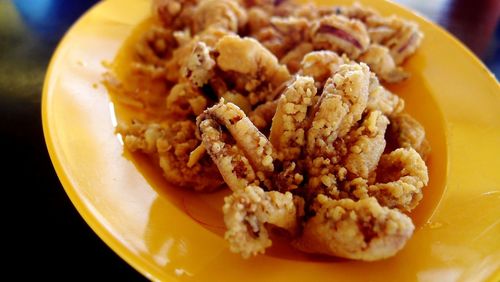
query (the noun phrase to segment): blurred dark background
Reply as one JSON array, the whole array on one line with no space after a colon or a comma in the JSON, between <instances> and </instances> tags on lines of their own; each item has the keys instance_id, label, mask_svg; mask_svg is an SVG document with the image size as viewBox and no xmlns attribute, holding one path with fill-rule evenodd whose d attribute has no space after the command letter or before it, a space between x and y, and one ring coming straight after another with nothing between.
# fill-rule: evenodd
<instances>
[{"instance_id":1,"label":"blurred dark background","mask_svg":"<svg viewBox=\"0 0 500 282\"><path fill-rule=\"evenodd\" d=\"M41 122L41 94L45 72L53 51L64 33L79 16L98 1L92 0L0 0L0 146L3 150L3 189L7 192L3 197L3 217L8 223L1 228L6 236L4 257L8 262L6 270L19 278L35 277L39 279L92 280L140 281L145 279L104 244L82 219L67 197L54 171L45 146ZM412 8L447 29L468 46L498 77L500 73L500 30L498 23L500 12L500 0L397 0L395 1Z\"/></svg>"}]
</instances>

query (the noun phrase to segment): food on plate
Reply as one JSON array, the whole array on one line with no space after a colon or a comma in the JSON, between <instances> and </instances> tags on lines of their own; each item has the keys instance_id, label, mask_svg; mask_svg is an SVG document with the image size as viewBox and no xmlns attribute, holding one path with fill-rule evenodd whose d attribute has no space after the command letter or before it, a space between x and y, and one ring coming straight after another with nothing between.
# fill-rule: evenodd
<instances>
[{"instance_id":1,"label":"food on plate","mask_svg":"<svg viewBox=\"0 0 500 282\"><path fill-rule=\"evenodd\" d=\"M166 180L184 189L207 192L228 187L233 193L226 197L222 208L229 248L245 258L264 253L272 244L270 234L276 231L294 247L302 251L367 261L379 260L395 255L411 237L415 228L408 214L419 204L429 179L426 163L430 150L423 126L405 111L404 100L384 87L384 83L397 83L410 76L401 66L417 49L423 37L417 25L395 16L385 17L362 5L322 7L285 1L207 0L153 0L153 17L147 30L136 43L125 77L108 76L107 85L117 96L116 101L136 113L131 123L118 126L127 150L144 153L162 169Z\"/></svg>"}]
</instances>

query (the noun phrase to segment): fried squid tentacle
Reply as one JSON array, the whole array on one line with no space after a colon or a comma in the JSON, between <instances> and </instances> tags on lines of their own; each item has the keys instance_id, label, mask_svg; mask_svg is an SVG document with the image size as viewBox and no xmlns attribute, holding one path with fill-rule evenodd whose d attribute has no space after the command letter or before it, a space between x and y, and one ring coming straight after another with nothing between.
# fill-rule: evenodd
<instances>
[{"instance_id":1,"label":"fried squid tentacle","mask_svg":"<svg viewBox=\"0 0 500 282\"><path fill-rule=\"evenodd\" d=\"M201 31L211 26L216 26L236 33L240 27L241 29L247 22L247 13L245 9L239 5L238 1L226 0L200 0L194 9L193 18L194 21L193 28L195 32Z\"/></svg>"},{"instance_id":2,"label":"fried squid tentacle","mask_svg":"<svg viewBox=\"0 0 500 282\"><path fill-rule=\"evenodd\" d=\"M205 145L217 144L217 142L222 142L222 132L219 128L218 136L214 134L209 136L214 138L210 140L203 136L203 130L208 130L216 124L227 129L236 144L230 152L237 150L241 153L239 159L243 159L248 160L249 165L245 165L243 172L247 172L253 175L250 171L253 171L259 181L263 182L268 188L271 188L270 177L274 170L274 151L272 146L268 139L254 126L242 110L232 103L225 103L224 98L219 103L207 109L201 117L197 117L202 139ZM204 128L200 127L203 119L210 119L214 121L206 124ZM209 147L206 148L211 156L219 156ZM221 157L224 157L224 152L220 152ZM229 174L233 168L229 169L226 169ZM219 160L214 162L219 166ZM237 185L238 190L242 185ZM238 179L247 177L240 176ZM248 181L245 185L251 184ZM222 173L223 177L227 173ZM211 128L210 132L215 131Z\"/></svg>"},{"instance_id":3,"label":"fried squid tentacle","mask_svg":"<svg viewBox=\"0 0 500 282\"><path fill-rule=\"evenodd\" d=\"M389 49L390 53L393 58L396 65L400 65L407 58L414 53L422 41L423 35L419 30L418 25L415 23L410 21L406 21L396 16L392 16L387 18L379 17L368 17L365 23L372 42L385 46Z\"/></svg>"},{"instance_id":4,"label":"fried squid tentacle","mask_svg":"<svg viewBox=\"0 0 500 282\"><path fill-rule=\"evenodd\" d=\"M381 205L406 211L410 211L415 208L423 196L422 192L422 188L428 184L429 179L427 167L425 163L418 153L412 148L401 148L381 157L377 170L377 183L368 187L368 193L379 201Z\"/></svg>"},{"instance_id":5,"label":"fried squid tentacle","mask_svg":"<svg viewBox=\"0 0 500 282\"><path fill-rule=\"evenodd\" d=\"M313 79L309 77L297 76L294 82L289 85L279 99L275 115L274 116L270 133L270 140L277 152L277 159L281 161L283 168L274 179L279 191L287 191L297 189L302 182L304 177L297 161L301 158L302 152L306 145L306 132L309 126L308 117L308 113L313 103L313 99L317 92Z\"/></svg>"},{"instance_id":6,"label":"fried squid tentacle","mask_svg":"<svg viewBox=\"0 0 500 282\"><path fill-rule=\"evenodd\" d=\"M305 135L308 127L308 112L313 103L313 98L317 92L314 81L311 77L297 76L294 82L286 88L284 92L278 100L277 109L273 119L270 136L270 140L274 147L278 152L280 160L287 161L298 159L302 149L305 145L306 141Z\"/></svg>"},{"instance_id":7,"label":"fried squid tentacle","mask_svg":"<svg viewBox=\"0 0 500 282\"><path fill-rule=\"evenodd\" d=\"M278 100L272 100L274 101L269 101L256 107L254 110L249 113L249 117L252 122L259 130L263 130L268 129L271 125L272 120L275 114L278 102Z\"/></svg>"},{"instance_id":8,"label":"fried squid tentacle","mask_svg":"<svg viewBox=\"0 0 500 282\"><path fill-rule=\"evenodd\" d=\"M380 111L387 116L391 117L400 113L403 111L405 105L404 100L400 97L392 93L381 85L377 77L373 73L370 79L369 94L367 109L369 110L376 111L376 110Z\"/></svg>"},{"instance_id":9,"label":"fried squid tentacle","mask_svg":"<svg viewBox=\"0 0 500 282\"><path fill-rule=\"evenodd\" d=\"M323 86L327 79L333 75L339 69L340 65L344 64L344 59L334 52L326 50L320 51L314 51L309 53L304 56L300 64L299 74L312 77L318 85Z\"/></svg>"},{"instance_id":10,"label":"fried squid tentacle","mask_svg":"<svg viewBox=\"0 0 500 282\"><path fill-rule=\"evenodd\" d=\"M315 49L324 49L338 52L339 53L346 53L351 58L356 58L365 51L368 47L370 40L368 33L363 23L355 19L349 19L343 16L337 15L331 15L322 18L314 22L311 31L312 42Z\"/></svg>"},{"instance_id":11,"label":"fried squid tentacle","mask_svg":"<svg viewBox=\"0 0 500 282\"><path fill-rule=\"evenodd\" d=\"M388 118L378 111L374 111L369 113L359 128L349 134L349 137L356 141L348 148L349 152L345 161L345 168L352 174L357 177L368 179L370 175L375 169L386 146L385 133L389 122Z\"/></svg>"},{"instance_id":12,"label":"fried squid tentacle","mask_svg":"<svg viewBox=\"0 0 500 282\"><path fill-rule=\"evenodd\" d=\"M294 242L294 246L303 251L307 252L318 253L347 258L368 261L380 260L392 256L397 252L402 249L413 233L414 226L410 218L399 211L380 206L374 198L363 199L356 202L350 199L334 200L323 195L319 195L313 205L314 216L305 223L302 236Z\"/></svg>"},{"instance_id":13,"label":"fried squid tentacle","mask_svg":"<svg viewBox=\"0 0 500 282\"><path fill-rule=\"evenodd\" d=\"M425 161L430 151L430 146L426 138L425 134L425 130L421 124L415 119L408 114L404 113L400 113L391 117L391 124L390 129L391 135L395 140L397 146L403 148L412 148L416 150L421 156Z\"/></svg>"},{"instance_id":14,"label":"fried squid tentacle","mask_svg":"<svg viewBox=\"0 0 500 282\"><path fill-rule=\"evenodd\" d=\"M283 193L274 191L266 192L260 187L251 185L240 191L236 191L232 195L225 198L225 203L223 207L224 219L227 229L225 234L225 238L229 243L231 252L239 253L245 258L262 253L272 244L268 231L269 225L285 230L293 235L296 234L300 224L300 218L303 214L303 199L292 196L291 192Z\"/></svg>"},{"instance_id":15,"label":"fried squid tentacle","mask_svg":"<svg viewBox=\"0 0 500 282\"><path fill-rule=\"evenodd\" d=\"M242 190L256 180L256 174L249 161L241 150L234 144L229 144L225 139L219 123L208 115L204 114L198 117L197 122L198 128L202 139L202 143L214 162L218 168L224 180L230 189L234 191L238 191Z\"/></svg>"},{"instance_id":16,"label":"fried squid tentacle","mask_svg":"<svg viewBox=\"0 0 500 282\"><path fill-rule=\"evenodd\" d=\"M335 172L337 168L336 164L341 160L338 158L346 152L338 152L344 149L341 143L335 143L338 138L343 138L350 130L352 126L360 120L363 112L366 107L368 99L368 89L370 73L368 67L364 64L359 65L355 64L345 64L340 67L338 72L330 79L326 82L321 96L316 107L315 113L312 120L311 126L307 133L307 163L309 178L308 188L309 194L318 194L321 190L326 189L327 193L336 196L337 192Z\"/></svg>"},{"instance_id":17,"label":"fried squid tentacle","mask_svg":"<svg viewBox=\"0 0 500 282\"><path fill-rule=\"evenodd\" d=\"M126 148L133 152L139 151L145 153L158 163L163 171L165 179L169 182L184 188L199 191L208 192L213 191L223 186L223 181L217 167L214 164L208 157L200 156L196 163L189 164L189 153L195 149L200 144L195 135L195 131L196 127L194 122L186 120L173 122L166 124L155 124L157 123L145 124L134 120L131 125L119 130L124 137L124 143Z\"/></svg>"},{"instance_id":18,"label":"fried squid tentacle","mask_svg":"<svg viewBox=\"0 0 500 282\"><path fill-rule=\"evenodd\" d=\"M242 38L230 35L222 38L216 44L215 49L218 54L216 60L218 67L229 75L233 74L233 79L235 84L239 91L248 93L250 103L254 105L268 101L274 100L278 94L273 91L291 78L290 74L285 66L280 64L275 56L256 40L252 38Z\"/></svg>"},{"instance_id":19,"label":"fried squid tentacle","mask_svg":"<svg viewBox=\"0 0 500 282\"><path fill-rule=\"evenodd\" d=\"M183 75L197 87L201 87L209 82L214 75L215 62L210 55L210 51L208 47L204 42L201 41L196 43L191 54L187 60L185 67L182 68Z\"/></svg>"},{"instance_id":20,"label":"fried squid tentacle","mask_svg":"<svg viewBox=\"0 0 500 282\"><path fill-rule=\"evenodd\" d=\"M387 82L394 83L402 81L408 78L409 75L400 67L396 65L393 58L390 53L389 49L387 47L376 44L371 44L368 48L359 58L360 61L364 62L369 65L371 70L377 74L382 80Z\"/></svg>"},{"instance_id":21,"label":"fried squid tentacle","mask_svg":"<svg viewBox=\"0 0 500 282\"><path fill-rule=\"evenodd\" d=\"M245 153L247 157L257 171L261 171L267 173L273 172L274 168L273 163L273 147L267 138L256 128L245 114L239 107L232 103L225 103L221 98L221 102L208 109L207 112L215 117L221 124L227 128L238 145Z\"/></svg>"}]
</instances>

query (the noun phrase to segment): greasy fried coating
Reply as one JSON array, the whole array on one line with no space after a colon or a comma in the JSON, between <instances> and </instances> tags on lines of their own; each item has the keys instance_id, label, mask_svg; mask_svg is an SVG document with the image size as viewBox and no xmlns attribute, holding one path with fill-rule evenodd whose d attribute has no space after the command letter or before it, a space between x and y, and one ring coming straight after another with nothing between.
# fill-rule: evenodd
<instances>
[{"instance_id":1,"label":"greasy fried coating","mask_svg":"<svg viewBox=\"0 0 500 282\"><path fill-rule=\"evenodd\" d=\"M318 104L318 109L314 117L311 128L308 133L308 148L311 152L315 150L313 146L323 146L322 143L331 143L338 137L342 137L346 135L354 124L359 121L368 101L368 90L370 75L369 68L364 64L345 64L340 66L338 72L330 79L325 84L323 93Z\"/></svg>"},{"instance_id":2,"label":"greasy fried coating","mask_svg":"<svg viewBox=\"0 0 500 282\"><path fill-rule=\"evenodd\" d=\"M396 16L392 16L387 18L379 17L370 17L366 20L366 24L370 38L373 42L387 47L390 51L390 53L397 65L401 64L405 59L414 53L419 46L424 35L420 32L416 23L410 21L406 21Z\"/></svg>"},{"instance_id":3,"label":"greasy fried coating","mask_svg":"<svg viewBox=\"0 0 500 282\"><path fill-rule=\"evenodd\" d=\"M268 26L269 28L271 15L265 10L259 7L253 7L248 10L247 15L248 13L248 25L249 33L251 34L255 34L262 29Z\"/></svg>"},{"instance_id":4,"label":"greasy fried coating","mask_svg":"<svg viewBox=\"0 0 500 282\"><path fill-rule=\"evenodd\" d=\"M308 188L307 186L308 193L314 195L323 191L329 194L336 196L338 192L335 174L340 157L346 153L342 140L335 142L338 138L343 138L350 130L352 126L360 120L367 103L368 97L368 89L370 73L368 67L363 64L345 64L340 66L339 71L330 79L326 82L312 120L311 126L307 133L307 165L309 177Z\"/></svg>"},{"instance_id":5,"label":"greasy fried coating","mask_svg":"<svg viewBox=\"0 0 500 282\"><path fill-rule=\"evenodd\" d=\"M174 50L171 59L165 62L165 71L167 80L176 83L182 78L186 77L186 67L189 61L194 59L191 55L202 55L204 60L203 68L207 68L211 61L206 57L205 50L210 47L213 47L220 38L232 33L225 29L215 26L209 26L209 27L190 38L183 38L187 41ZM200 48L200 44L201 42L205 44L207 48ZM192 52L196 50L196 54Z\"/></svg>"},{"instance_id":6,"label":"greasy fried coating","mask_svg":"<svg viewBox=\"0 0 500 282\"><path fill-rule=\"evenodd\" d=\"M233 103L234 104L240 108L245 114L253 112L251 108L252 108L247 96L245 96L234 91L227 91L222 95L220 95L220 98L222 98L227 102Z\"/></svg>"},{"instance_id":7,"label":"greasy fried coating","mask_svg":"<svg viewBox=\"0 0 500 282\"><path fill-rule=\"evenodd\" d=\"M242 190L256 180L255 172L247 159L239 148L233 144L229 144L223 134L219 124L212 118L207 115L200 115L197 120L198 127L201 133L202 143L214 162L217 166L224 180L230 189L234 191Z\"/></svg>"},{"instance_id":8,"label":"greasy fried coating","mask_svg":"<svg viewBox=\"0 0 500 282\"><path fill-rule=\"evenodd\" d=\"M278 101L276 112L273 119L270 135L270 140L274 147L278 152L280 160L287 161L298 159L301 153L301 149L305 146L306 139L305 135L308 127L307 117L308 111L312 104L317 91L312 78L301 76L297 76L294 82L289 85L281 96Z\"/></svg>"},{"instance_id":9,"label":"greasy fried coating","mask_svg":"<svg viewBox=\"0 0 500 282\"><path fill-rule=\"evenodd\" d=\"M272 17L271 22L272 26L281 34L287 37L288 42L298 43L303 42L308 40L309 36L310 23L305 18L297 17L289 16L291 17Z\"/></svg>"},{"instance_id":10,"label":"greasy fried coating","mask_svg":"<svg viewBox=\"0 0 500 282\"><path fill-rule=\"evenodd\" d=\"M139 42L135 46L136 55L141 63L151 65L158 67L163 66L165 60L171 57L173 49L176 47L176 43L175 39L173 35L173 30L160 26L154 24L143 36Z\"/></svg>"},{"instance_id":11,"label":"greasy fried coating","mask_svg":"<svg viewBox=\"0 0 500 282\"><path fill-rule=\"evenodd\" d=\"M309 35L310 23L305 18L289 16L285 17L275 17L270 18L268 25L255 30L251 35L258 40L280 60L284 58L289 52L295 51L288 57L297 57L297 54L304 53L306 48L312 48L309 42L310 40ZM297 49L297 46L302 44L306 44ZM300 62L300 58L295 60Z\"/></svg>"},{"instance_id":12,"label":"greasy fried coating","mask_svg":"<svg viewBox=\"0 0 500 282\"><path fill-rule=\"evenodd\" d=\"M279 172L275 180L279 191L288 191L298 188L304 178L301 170L296 161L300 158L302 151L306 144L306 132L309 126L308 116L308 112L313 104L313 98L317 92L313 79L309 77L297 76L294 80L286 89L279 99L276 111L273 120L270 132L270 140L277 152L277 157L283 164L283 170Z\"/></svg>"},{"instance_id":13,"label":"greasy fried coating","mask_svg":"<svg viewBox=\"0 0 500 282\"><path fill-rule=\"evenodd\" d=\"M369 186L369 194L377 199L381 205L406 211L411 211L419 202L422 198L422 188L427 185L429 180L427 167L425 163L418 153L412 148L400 148L387 155L382 155L377 168L377 183L373 185Z\"/></svg>"},{"instance_id":14,"label":"greasy fried coating","mask_svg":"<svg viewBox=\"0 0 500 282\"><path fill-rule=\"evenodd\" d=\"M425 161L428 156L430 152L430 146L427 140L425 135L425 131L422 125L415 119L406 113L401 113L391 117L391 124L390 129L391 135L395 140L398 147L405 148L412 148L416 150L421 156Z\"/></svg>"},{"instance_id":15,"label":"greasy fried coating","mask_svg":"<svg viewBox=\"0 0 500 282\"><path fill-rule=\"evenodd\" d=\"M376 44L371 44L368 48L359 58L359 60L369 65L370 69L374 72L384 81L392 83L399 82L408 78L408 74L400 67L396 66L394 60L389 51L387 47Z\"/></svg>"},{"instance_id":16,"label":"greasy fried coating","mask_svg":"<svg viewBox=\"0 0 500 282\"><path fill-rule=\"evenodd\" d=\"M144 124L135 122L127 128L120 130L124 137L124 143L126 148L133 152L140 151L150 156L158 162L164 173L165 178L171 183L187 189L206 192L212 191L221 187L223 183L217 168L208 157L204 157L188 168L189 153L198 146L199 142L195 136L195 124L189 120L173 122L165 126L158 124Z\"/></svg>"},{"instance_id":17,"label":"greasy fried coating","mask_svg":"<svg viewBox=\"0 0 500 282\"><path fill-rule=\"evenodd\" d=\"M303 59L305 55L313 51L313 45L307 42L305 42L298 45L287 53L280 59L280 63L286 65L288 69L291 73L296 73L300 68L300 64Z\"/></svg>"},{"instance_id":18,"label":"greasy fried coating","mask_svg":"<svg viewBox=\"0 0 500 282\"><path fill-rule=\"evenodd\" d=\"M195 6L198 2L198 0L152 0L152 7L153 15L165 26L171 27L176 30L179 30L189 26L192 21L193 11Z\"/></svg>"},{"instance_id":19,"label":"greasy fried coating","mask_svg":"<svg viewBox=\"0 0 500 282\"><path fill-rule=\"evenodd\" d=\"M334 51L340 53L345 53L352 58L356 58L367 49L370 42L370 39L364 25L360 21L353 19L349 19L343 16L331 15L315 21L311 29L311 37L313 45L317 49L324 49Z\"/></svg>"},{"instance_id":20,"label":"greasy fried coating","mask_svg":"<svg viewBox=\"0 0 500 282\"><path fill-rule=\"evenodd\" d=\"M208 104L207 100L197 88L187 82L182 82L175 85L171 90L169 94L166 99L166 112L169 117L176 118L181 120L185 119L189 117L194 117L202 113Z\"/></svg>"},{"instance_id":21,"label":"greasy fried coating","mask_svg":"<svg viewBox=\"0 0 500 282\"><path fill-rule=\"evenodd\" d=\"M251 185L240 191L236 191L232 195L225 198L225 203L223 207L224 219L227 230L225 234L225 238L229 243L231 251L240 254L245 258L264 252L266 248L272 244L268 234L268 224L287 231L291 234L295 234L300 224L300 216L304 213L301 210L300 198L294 198L290 192L282 193L274 191L266 192L260 187Z\"/></svg>"},{"instance_id":22,"label":"greasy fried coating","mask_svg":"<svg viewBox=\"0 0 500 282\"><path fill-rule=\"evenodd\" d=\"M221 102L209 108L206 112L214 116L220 123L226 127L242 150L245 152L252 164L257 170L264 172L271 172L274 170L273 161L273 149L271 144L267 138L254 126L242 110L232 103L224 103L224 99Z\"/></svg>"},{"instance_id":23,"label":"greasy fried coating","mask_svg":"<svg viewBox=\"0 0 500 282\"><path fill-rule=\"evenodd\" d=\"M186 65L188 60L189 60L193 50L196 44L196 40L193 38L188 42L173 51L172 59L165 62L165 75L168 82L174 83L178 83L181 79L186 76L178 70L184 69Z\"/></svg>"},{"instance_id":24,"label":"greasy fried coating","mask_svg":"<svg viewBox=\"0 0 500 282\"><path fill-rule=\"evenodd\" d=\"M223 71L236 73L242 90L249 92L249 99L251 104L254 105L260 102L269 101L275 98L271 95L274 89L290 79L290 75L286 67L280 64L274 55L267 50L257 41L251 38L241 38L237 36L225 36L219 40L215 47L218 54L216 61L219 67Z\"/></svg>"},{"instance_id":25,"label":"greasy fried coating","mask_svg":"<svg viewBox=\"0 0 500 282\"><path fill-rule=\"evenodd\" d=\"M317 84L322 86L330 76L331 77L345 61L336 53L331 51L325 50L320 51L314 51L309 53L304 56L300 64L300 69L298 73L305 76L309 76L313 78Z\"/></svg>"},{"instance_id":26,"label":"greasy fried coating","mask_svg":"<svg viewBox=\"0 0 500 282\"><path fill-rule=\"evenodd\" d=\"M370 174L374 171L386 146L385 135L386 130L390 120L380 112L378 111L368 113L361 126L355 130L350 132L349 139L356 140L353 144L349 146L349 152L345 161L345 169L353 175L367 179L368 179Z\"/></svg>"},{"instance_id":27,"label":"greasy fried coating","mask_svg":"<svg viewBox=\"0 0 500 282\"><path fill-rule=\"evenodd\" d=\"M402 248L413 233L414 227L410 218L399 211L380 206L374 198L363 199L356 202L350 199L334 200L323 195L319 195L312 207L315 216L306 221L302 235L293 245L304 252L319 253L353 259L368 261L380 260L392 256Z\"/></svg>"},{"instance_id":28,"label":"greasy fried coating","mask_svg":"<svg viewBox=\"0 0 500 282\"><path fill-rule=\"evenodd\" d=\"M369 93L367 108L369 110L375 111L376 110L380 111L386 115L391 116L396 115L402 112L404 108L404 100L398 96L392 93L380 84L376 76L372 75L370 78Z\"/></svg>"},{"instance_id":29,"label":"greasy fried coating","mask_svg":"<svg viewBox=\"0 0 500 282\"><path fill-rule=\"evenodd\" d=\"M267 128L270 127L273 116L274 117L276 110L278 102L278 100L273 100L275 101L269 101L256 107L253 111L249 113L249 117L251 121L259 130L263 131Z\"/></svg>"},{"instance_id":30,"label":"greasy fried coating","mask_svg":"<svg viewBox=\"0 0 500 282\"><path fill-rule=\"evenodd\" d=\"M214 161L218 167L229 173L235 168L228 168L227 161L223 161L225 151L221 151L220 145L216 145L215 151L212 145L222 142L222 134L214 135L210 135L205 134L207 128L213 128L218 124L225 127L229 132L243 154L240 153L240 159L246 158L251 165L251 168L245 163L245 171L251 172L250 168L255 169L255 174L259 180L270 187L269 176L274 170L274 152L271 144L268 140L250 121L243 111L235 105L231 103L225 103L222 98L219 103L206 110L202 116L198 117L198 125L200 129L203 142L211 156L215 156ZM210 126L206 126L203 122L204 119L212 119ZM245 174L235 176L238 178L248 178ZM226 178L226 173L222 173L223 177ZM217 158L217 153L221 156ZM231 159L235 158L231 155Z\"/></svg>"},{"instance_id":31,"label":"greasy fried coating","mask_svg":"<svg viewBox=\"0 0 500 282\"><path fill-rule=\"evenodd\" d=\"M247 15L246 10L241 7L237 1L229 0L199 0L199 4L195 6L193 18L194 20L194 30L195 32L203 30L210 26L215 25L233 32L237 31L245 25L247 21Z\"/></svg>"},{"instance_id":32,"label":"greasy fried coating","mask_svg":"<svg viewBox=\"0 0 500 282\"><path fill-rule=\"evenodd\" d=\"M307 141L306 145L307 156L306 158L307 162L308 182L307 187L308 193L313 194L319 193L324 189L328 194L336 196L337 191L336 180L334 172L335 168L335 163L331 159L335 157L338 148L335 147L333 142L337 139L338 134L338 130L343 119L349 110L349 105L343 101L341 95L335 95L335 87L331 78L326 82L322 93L313 113L314 113L311 125L307 133Z\"/></svg>"},{"instance_id":33,"label":"greasy fried coating","mask_svg":"<svg viewBox=\"0 0 500 282\"><path fill-rule=\"evenodd\" d=\"M201 41L196 43L194 48L186 63L185 67L181 70L188 79L196 86L201 87L207 83L213 75L213 69L215 66L215 62L210 56L210 52L207 46L204 42Z\"/></svg>"},{"instance_id":34,"label":"greasy fried coating","mask_svg":"<svg viewBox=\"0 0 500 282\"><path fill-rule=\"evenodd\" d=\"M368 7L362 6L360 3L356 2L352 4L354 5L348 6L344 6L336 7L336 11L335 9L336 14L338 14L351 18L357 19L365 23L367 19L371 17L380 17L379 13L375 11L375 10Z\"/></svg>"},{"instance_id":35,"label":"greasy fried coating","mask_svg":"<svg viewBox=\"0 0 500 282\"><path fill-rule=\"evenodd\" d=\"M263 27L250 35L256 39L268 50L279 59L283 57L292 46L286 43L286 37L283 35L275 28L269 24L269 26Z\"/></svg>"}]
</instances>

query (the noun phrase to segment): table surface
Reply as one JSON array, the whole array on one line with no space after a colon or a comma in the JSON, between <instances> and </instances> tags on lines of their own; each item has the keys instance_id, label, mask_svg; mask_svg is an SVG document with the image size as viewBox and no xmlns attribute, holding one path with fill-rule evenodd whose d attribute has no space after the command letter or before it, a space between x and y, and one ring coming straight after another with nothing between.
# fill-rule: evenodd
<instances>
[{"instance_id":1,"label":"table surface","mask_svg":"<svg viewBox=\"0 0 500 282\"><path fill-rule=\"evenodd\" d=\"M10 261L6 269L18 277L56 278L76 280L107 279L131 281L146 280L104 244L82 219L66 195L55 173L46 150L41 123L41 94L44 76L50 57L62 35L79 16L97 1L93 0L66 1L62 0L0 0L0 144L7 161L2 173L5 178L3 190L8 192L4 199L4 208L7 212L3 217L7 222L4 234L7 238L6 258ZM437 0L433 1L411 0L396 0L402 4L419 12L448 30L461 40L498 76L500 75L500 30L498 23L500 12L500 0ZM19 268L26 268L19 273Z\"/></svg>"}]
</instances>

